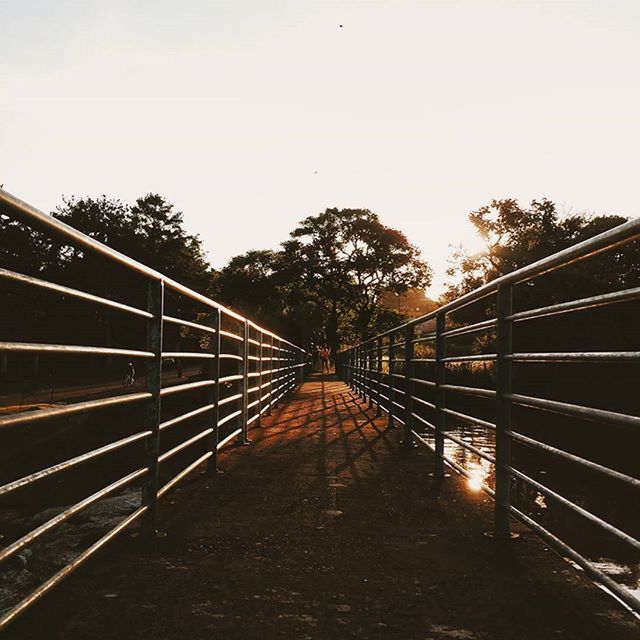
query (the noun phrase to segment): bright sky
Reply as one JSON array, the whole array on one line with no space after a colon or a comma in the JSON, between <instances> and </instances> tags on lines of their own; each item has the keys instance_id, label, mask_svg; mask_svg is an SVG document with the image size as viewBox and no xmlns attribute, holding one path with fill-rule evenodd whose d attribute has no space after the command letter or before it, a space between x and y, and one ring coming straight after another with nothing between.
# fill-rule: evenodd
<instances>
[{"instance_id":1,"label":"bright sky","mask_svg":"<svg viewBox=\"0 0 640 640\"><path fill-rule=\"evenodd\" d=\"M151 191L163 194L184 213L188 229L201 235L214 266L222 266L230 256L255 248L277 247L300 219L330 207L363 207L375 210L386 224L402 229L435 269L433 296L441 291L451 243L478 247L466 214L496 197L514 197L524 201L546 195L567 210L636 215L640 166L640 1L497 2L491 1L372 2L109 0L0 0L0 181L11 192L41 209L52 210L64 195L108 195L128 201Z\"/></svg>"}]
</instances>

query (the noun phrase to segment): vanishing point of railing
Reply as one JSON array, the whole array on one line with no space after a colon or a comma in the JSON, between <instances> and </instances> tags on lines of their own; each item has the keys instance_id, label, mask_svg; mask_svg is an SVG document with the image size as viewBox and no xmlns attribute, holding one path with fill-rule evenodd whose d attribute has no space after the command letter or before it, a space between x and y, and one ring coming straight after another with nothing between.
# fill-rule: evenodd
<instances>
[{"instance_id":1,"label":"vanishing point of railing","mask_svg":"<svg viewBox=\"0 0 640 640\"><path fill-rule=\"evenodd\" d=\"M632 492L634 502L622 501L632 513L638 514L637 444L635 448L635 472L625 473L604 465L548 443L549 430L543 440L521 433L511 411L523 407L541 416L532 430L539 434L543 416L554 414L579 422L589 421L603 427L599 442L614 448L618 456L625 453L623 445L616 444L623 429L640 437L640 414L627 413L513 392L514 365L521 363L591 363L594 368L610 362L626 366L640 363L640 351L513 352L513 333L521 325L536 326L539 319L600 309L612 320L622 305L640 300L640 286L513 312L513 288L524 283L523 302L532 281L573 264L580 270L585 259L593 260L595 255L615 250L640 237L640 219L635 219L499 278L423 316L367 340L342 352L339 359L340 374L370 407L387 413L389 425L403 424L403 443L411 447L422 444L435 452L436 478L444 478L444 462L468 479L472 476L467 468L446 454L446 440L491 466L494 476L493 488L484 481L477 486L494 499L494 537L505 540L511 538L510 521L512 515L540 536L549 546L581 567L588 575L606 587L636 613L640 613L640 599L518 506L511 489L515 481L581 518L634 552L640 551L640 540L577 503L522 471L512 453L513 443L568 464L566 475L577 465L613 484L617 493L607 498L610 503L624 489ZM462 362L477 366L495 366L491 388L454 384L447 379ZM449 345L455 336L484 336L493 331L495 353L450 353ZM450 431L448 421L480 427L493 437L493 455ZM488 420L451 408L451 398L472 398L467 402L487 402ZM477 303L486 304L483 320L470 322L468 311ZM468 312L464 323L448 322L452 314ZM638 314L635 306L635 329L630 332L638 337ZM619 392L616 388L611 393L618 401ZM572 296L569 286L561 293Z\"/></svg>"},{"instance_id":2,"label":"vanishing point of railing","mask_svg":"<svg viewBox=\"0 0 640 640\"><path fill-rule=\"evenodd\" d=\"M123 387L106 397L54 405L37 410L18 411L0 416L0 435L40 424L81 415L96 420L101 413L118 408L141 408L142 422L132 426L134 433L85 452L32 471L0 486L0 498L75 472L99 460L110 459L137 444L143 447L142 459L132 471L85 497L23 534L0 550L0 562L4 563L100 501L136 484L141 487L140 506L0 617L0 631L126 528L140 522L144 534L153 535L156 529L158 500L183 479L206 464L209 473L217 472L217 452L229 443L249 444L248 431L284 397L302 383L309 361L306 351L210 299L87 236L0 190L0 214L83 252L140 279L146 289L146 305L135 306L118 301L117 295L105 297L0 267L0 279L30 291L37 290L69 300L80 300L93 308L123 315L140 323L141 344L125 349L108 345L98 346L36 342L0 342L0 355L6 358L27 354L61 358L93 357L144 364L144 387L138 391ZM204 338L204 348L185 352L168 350L163 335L171 324ZM181 370L176 384L163 385L163 363L197 363L198 380L183 382ZM169 292L200 309L193 320L168 314L165 305ZM162 405L175 397L199 399L199 405L166 418ZM159 472L171 460L181 460L192 452L187 464L160 487ZM199 420L205 426L185 439L179 437L180 428ZM43 488L41 509L47 509L47 488Z\"/></svg>"}]
</instances>

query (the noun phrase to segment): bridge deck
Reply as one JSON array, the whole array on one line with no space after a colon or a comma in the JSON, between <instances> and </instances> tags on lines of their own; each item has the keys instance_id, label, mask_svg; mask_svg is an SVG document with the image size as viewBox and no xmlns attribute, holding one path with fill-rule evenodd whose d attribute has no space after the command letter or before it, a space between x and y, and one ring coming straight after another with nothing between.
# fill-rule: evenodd
<instances>
[{"instance_id":1,"label":"bridge deck","mask_svg":"<svg viewBox=\"0 0 640 640\"><path fill-rule=\"evenodd\" d=\"M231 449L220 461L226 472L215 477L198 476L180 488L163 507L161 523L166 534L150 548L126 536L73 577L8 631L11 637L62 639L191 639L348 638L457 639L639 638L640 632L633 618L525 531L506 550L482 534L491 527L492 504L483 496L470 493L456 476L446 480L438 492L431 485L432 457L425 451L406 452L399 447L400 430L390 430L338 380L313 377L292 400L251 433L253 446Z\"/></svg>"}]
</instances>

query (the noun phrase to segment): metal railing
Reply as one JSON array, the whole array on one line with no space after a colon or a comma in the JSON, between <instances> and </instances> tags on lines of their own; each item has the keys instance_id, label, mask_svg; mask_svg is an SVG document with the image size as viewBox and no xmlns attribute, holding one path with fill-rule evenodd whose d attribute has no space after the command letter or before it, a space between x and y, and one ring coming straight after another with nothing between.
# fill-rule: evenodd
<instances>
[{"instance_id":1,"label":"metal railing","mask_svg":"<svg viewBox=\"0 0 640 640\"><path fill-rule=\"evenodd\" d=\"M403 443L410 446L423 445L435 452L436 478L444 478L444 463L468 479L471 471L445 454L445 440L490 464L494 473L494 488L482 482L480 488L494 499L494 537L510 540L512 516L531 529L551 547L574 562L635 612L640 614L640 600L574 548L514 504L511 487L515 479L611 536L634 552L640 550L638 539L523 472L512 455L512 442L592 471L631 491L640 489L640 479L519 432L512 418L512 408L521 407L548 415L552 413L578 420L587 420L614 428L631 430L640 436L640 416L512 392L514 363L640 363L640 351L598 351L518 353L513 350L514 325L534 322L538 319L640 300L640 286L520 311L513 313L513 290L515 286L628 243L640 237L640 219L635 219L495 280L427 314L365 341L342 352L339 359L341 375L360 397L376 407L378 416L385 411L391 428L397 421L403 425ZM490 363L494 365L494 389L446 383L450 369L461 363ZM447 343L454 336L477 336L495 332L495 352L447 355ZM447 418L481 428L494 436L494 456L448 430ZM450 407L451 395L488 400L493 403L492 420L487 420ZM495 317L450 328L446 326L449 316L463 309L468 313L479 300L487 303L486 309L493 310ZM424 357L416 357L415 349L425 345L431 345ZM606 434L607 442L616 443L615 435ZM636 503L628 506L637 513L637 497L634 493Z\"/></svg>"},{"instance_id":2,"label":"metal railing","mask_svg":"<svg viewBox=\"0 0 640 640\"><path fill-rule=\"evenodd\" d=\"M0 434L5 435L19 428L81 414L94 416L117 407L144 407L144 418L133 434L43 468L39 468L0 487L0 498L62 474L71 474L89 463L121 451L135 443L144 444L144 460L133 471L66 508L1 549L0 559L3 563L101 500L137 483L141 484L142 502L137 509L0 617L0 631L127 527L140 522L144 533L151 536L156 530L158 500L188 475L206 464L209 473L217 471L217 455L221 448L233 441L247 445L249 428L259 425L262 416L271 414L272 408L303 381L310 360L304 350L212 300L89 237L0 190L0 214L111 264L116 264L146 281L147 303L145 308L0 268L0 279L86 303L131 317L144 323L145 343L130 349L72 344L51 344L39 342L0 342L0 354L52 354L58 357L84 356L127 359L146 364L144 391L118 393L107 397L63 404L34 411L20 411L0 416ZM207 338L204 350L169 351L162 337L167 325L175 325ZM204 375L198 380L163 386L163 364L171 360L204 363ZM168 419L163 414L163 403L167 397L186 397L196 392L205 398L203 403ZM168 292L186 299L200 310L194 318L175 317L164 312ZM160 487L159 470L168 461L195 449L199 449L186 465ZM176 428L196 419L206 420L206 427L176 444L167 445L164 438L170 431L175 441Z\"/></svg>"}]
</instances>

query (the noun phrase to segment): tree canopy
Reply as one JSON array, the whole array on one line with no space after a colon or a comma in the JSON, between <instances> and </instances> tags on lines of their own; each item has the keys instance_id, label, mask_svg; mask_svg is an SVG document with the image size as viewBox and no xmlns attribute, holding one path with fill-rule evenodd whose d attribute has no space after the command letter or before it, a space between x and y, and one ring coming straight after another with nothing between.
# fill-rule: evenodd
<instances>
[{"instance_id":1,"label":"tree canopy","mask_svg":"<svg viewBox=\"0 0 640 640\"><path fill-rule=\"evenodd\" d=\"M204 292L210 290L212 270L207 260L199 237L187 233L184 227L183 214L177 210L160 195L150 193L136 200L134 205L126 205L116 199L110 199L105 196L97 198L68 198L54 211L53 216L99 241L194 289ZM61 256L61 261L69 263L82 256L82 252L74 249L68 249Z\"/></svg>"},{"instance_id":2,"label":"tree canopy","mask_svg":"<svg viewBox=\"0 0 640 640\"><path fill-rule=\"evenodd\" d=\"M248 306L260 317L280 318L295 337L305 343L326 343L336 352L343 342L362 339L400 320L401 316L388 308L383 299L386 293L402 294L412 289L424 289L431 282L431 272L418 251L400 231L384 225L376 214L366 209L328 209L323 213L303 219L277 252L252 252L233 258L220 274L217 291L224 302Z\"/></svg>"},{"instance_id":3,"label":"tree canopy","mask_svg":"<svg viewBox=\"0 0 640 640\"><path fill-rule=\"evenodd\" d=\"M499 277L626 222L628 218L612 215L591 216L583 214L560 215L555 204L547 199L535 200L528 206L522 206L513 198L493 201L469 214L469 219L485 243L485 250L475 254L469 254L459 247L453 253L448 272L451 282L445 295L445 300L451 300ZM608 290L624 288L639 280L640 267L630 252L623 247L603 254L598 260L588 260L580 264L581 277L577 278L571 269L562 269L532 285L528 296L533 303L539 296L551 301L566 295L568 286L576 296L585 285L593 295L598 289Z\"/></svg>"}]
</instances>

